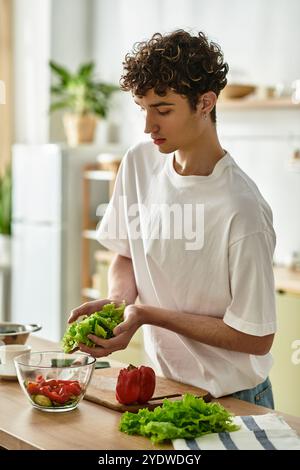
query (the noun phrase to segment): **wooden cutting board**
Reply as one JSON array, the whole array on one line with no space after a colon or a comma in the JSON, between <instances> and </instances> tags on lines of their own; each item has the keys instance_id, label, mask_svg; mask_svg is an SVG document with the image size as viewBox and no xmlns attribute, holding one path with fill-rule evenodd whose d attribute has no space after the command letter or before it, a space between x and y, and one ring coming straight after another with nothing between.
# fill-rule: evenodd
<instances>
[{"instance_id":1,"label":"wooden cutting board","mask_svg":"<svg viewBox=\"0 0 300 470\"><path fill-rule=\"evenodd\" d=\"M151 410L160 405L162 405L163 399L153 400L156 397L164 397L168 395L178 394L178 397L170 398L170 400L181 399L184 393L190 393L202 398L207 402L211 400L211 397L209 393L203 389L181 383L161 377L156 376L156 388L152 399L147 403L143 404L123 405L118 402L115 397L115 392L118 374L119 374L120 368L108 368L110 369L95 370L84 398L88 400L117 411L122 412L127 411L136 412L140 409L145 407Z\"/></svg>"}]
</instances>

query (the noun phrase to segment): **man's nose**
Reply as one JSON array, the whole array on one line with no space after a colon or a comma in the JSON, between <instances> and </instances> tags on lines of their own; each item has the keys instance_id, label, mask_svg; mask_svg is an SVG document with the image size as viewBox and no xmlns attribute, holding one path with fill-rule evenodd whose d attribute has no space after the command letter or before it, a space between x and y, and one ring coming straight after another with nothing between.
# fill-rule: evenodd
<instances>
[{"instance_id":1,"label":"man's nose","mask_svg":"<svg viewBox=\"0 0 300 470\"><path fill-rule=\"evenodd\" d=\"M148 133L154 133L158 132L159 128L159 126L154 122L152 117L148 114L145 119L145 124L144 133L150 134Z\"/></svg>"}]
</instances>

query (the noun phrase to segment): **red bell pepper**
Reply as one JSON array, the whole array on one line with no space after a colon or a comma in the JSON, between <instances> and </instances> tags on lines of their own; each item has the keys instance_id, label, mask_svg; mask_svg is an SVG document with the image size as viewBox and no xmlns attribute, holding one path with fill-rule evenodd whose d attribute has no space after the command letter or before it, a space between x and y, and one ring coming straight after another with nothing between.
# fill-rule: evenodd
<instances>
[{"instance_id":1,"label":"red bell pepper","mask_svg":"<svg viewBox=\"0 0 300 470\"><path fill-rule=\"evenodd\" d=\"M152 397L154 392L156 379L154 370L150 367L146 366L141 366L138 368L132 365L130 365L126 368L120 370L116 387L116 399L121 403L126 405L136 403L145 403Z\"/></svg>"},{"instance_id":2,"label":"red bell pepper","mask_svg":"<svg viewBox=\"0 0 300 470\"><path fill-rule=\"evenodd\" d=\"M144 366L140 366L139 370L140 372L140 392L138 400L139 403L144 403L148 401L153 395L155 389L155 385L156 379L154 370L150 367Z\"/></svg>"}]
</instances>

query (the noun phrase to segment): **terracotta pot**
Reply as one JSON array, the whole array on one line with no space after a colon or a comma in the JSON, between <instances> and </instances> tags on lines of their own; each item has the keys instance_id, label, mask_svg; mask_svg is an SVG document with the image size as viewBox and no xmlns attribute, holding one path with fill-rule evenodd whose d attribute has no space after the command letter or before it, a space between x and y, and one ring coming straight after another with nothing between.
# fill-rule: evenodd
<instances>
[{"instance_id":1,"label":"terracotta pot","mask_svg":"<svg viewBox=\"0 0 300 470\"><path fill-rule=\"evenodd\" d=\"M89 143L93 142L96 128L97 118L94 114L78 115L70 113L66 113L63 117L63 122L68 144L73 147L78 145L82 143Z\"/></svg>"}]
</instances>

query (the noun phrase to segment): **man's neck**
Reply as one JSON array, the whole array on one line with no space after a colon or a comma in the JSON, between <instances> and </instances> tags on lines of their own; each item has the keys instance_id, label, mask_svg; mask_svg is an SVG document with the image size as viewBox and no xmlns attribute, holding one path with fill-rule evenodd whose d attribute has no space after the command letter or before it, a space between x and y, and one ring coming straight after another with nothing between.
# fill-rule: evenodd
<instances>
[{"instance_id":1,"label":"man's neck","mask_svg":"<svg viewBox=\"0 0 300 470\"><path fill-rule=\"evenodd\" d=\"M174 164L174 168L177 173L184 176L193 175L207 176L212 173L216 164L226 153L220 144L215 129L210 129L212 130L204 134L197 140L193 144L190 149L178 149L175 153Z\"/></svg>"}]
</instances>

